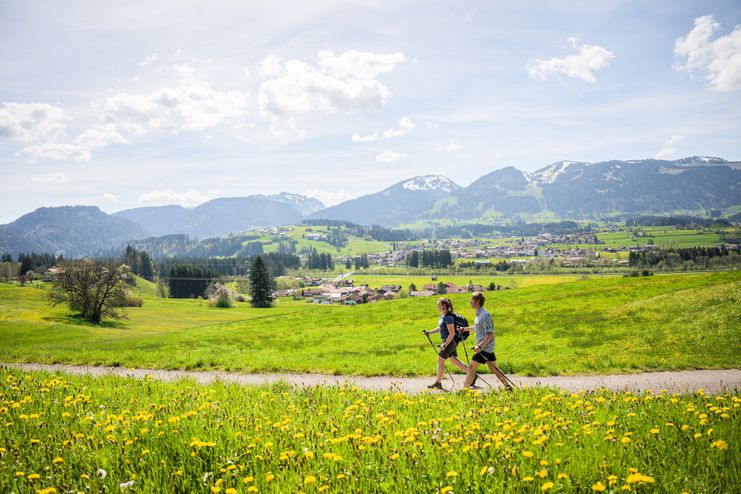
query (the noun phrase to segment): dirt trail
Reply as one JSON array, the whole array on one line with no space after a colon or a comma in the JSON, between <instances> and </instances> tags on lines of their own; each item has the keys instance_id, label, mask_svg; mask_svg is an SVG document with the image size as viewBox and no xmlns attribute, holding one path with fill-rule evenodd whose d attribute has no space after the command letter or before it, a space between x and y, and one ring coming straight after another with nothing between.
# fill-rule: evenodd
<instances>
[{"instance_id":1,"label":"dirt trail","mask_svg":"<svg viewBox=\"0 0 741 494\"><path fill-rule=\"evenodd\" d=\"M57 364L15 363L0 363L4 367L30 371L61 372L80 375L87 374L95 376L116 375L142 379L148 375L158 380L169 381L186 378L203 383L210 383L218 380L248 385L258 385L280 382L301 386L353 384L359 388L377 390L399 390L409 393L418 393L427 389L426 385L432 382L433 377L400 378L384 376L372 377L311 374L244 374L231 372L140 369L131 369L120 367L77 366ZM615 391L628 391L641 392L649 389L657 392L664 390L673 393L692 393L701 388L707 393L714 394L730 391L741 390L741 369L703 370L654 372L635 374L557 376L532 377L509 375L512 381L519 387L547 386L560 388L570 392L583 391L605 388ZM463 375L454 375L455 386L451 386L451 382L447 375L443 385L446 390L458 391L463 383ZM492 375L481 376L496 389L501 389L498 380ZM484 382L478 382L484 392L490 389Z\"/></svg>"}]
</instances>

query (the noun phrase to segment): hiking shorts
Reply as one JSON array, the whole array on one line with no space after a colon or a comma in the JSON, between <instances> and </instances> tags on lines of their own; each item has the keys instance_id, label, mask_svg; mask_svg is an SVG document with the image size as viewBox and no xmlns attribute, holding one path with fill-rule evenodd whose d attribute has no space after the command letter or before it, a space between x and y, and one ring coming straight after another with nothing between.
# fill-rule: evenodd
<instances>
[{"instance_id":1,"label":"hiking shorts","mask_svg":"<svg viewBox=\"0 0 741 494\"><path fill-rule=\"evenodd\" d=\"M438 354L439 356L446 359L448 358L455 357L457 358L457 343L454 339L449 346L447 346L442 350Z\"/></svg>"},{"instance_id":2,"label":"hiking shorts","mask_svg":"<svg viewBox=\"0 0 741 494\"><path fill-rule=\"evenodd\" d=\"M485 364L488 362L496 362L496 357L494 352L487 352L483 350L473 355L472 360L477 362L481 364Z\"/></svg>"}]
</instances>

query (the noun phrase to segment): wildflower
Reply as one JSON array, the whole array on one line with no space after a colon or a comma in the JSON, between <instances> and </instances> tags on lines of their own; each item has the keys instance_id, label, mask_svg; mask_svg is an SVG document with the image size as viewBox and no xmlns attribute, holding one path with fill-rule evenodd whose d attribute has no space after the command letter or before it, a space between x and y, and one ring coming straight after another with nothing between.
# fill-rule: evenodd
<instances>
[{"instance_id":1,"label":"wildflower","mask_svg":"<svg viewBox=\"0 0 741 494\"><path fill-rule=\"evenodd\" d=\"M523 452L522 455L527 458L532 458L534 455L535 454L530 451L527 451L527 450Z\"/></svg>"},{"instance_id":2,"label":"wildflower","mask_svg":"<svg viewBox=\"0 0 741 494\"><path fill-rule=\"evenodd\" d=\"M525 482L531 482L535 479L531 476L527 476L523 478L524 483Z\"/></svg>"},{"instance_id":3,"label":"wildflower","mask_svg":"<svg viewBox=\"0 0 741 494\"><path fill-rule=\"evenodd\" d=\"M397 453L395 453L390 456L391 461L392 460L395 460L399 458L400 455Z\"/></svg>"},{"instance_id":4,"label":"wildflower","mask_svg":"<svg viewBox=\"0 0 741 494\"><path fill-rule=\"evenodd\" d=\"M446 477L449 478L458 476L458 472L454 471L449 471L448 473L447 471Z\"/></svg>"},{"instance_id":5,"label":"wildflower","mask_svg":"<svg viewBox=\"0 0 741 494\"><path fill-rule=\"evenodd\" d=\"M249 486L247 490L248 493L256 493L258 492L258 488L255 486Z\"/></svg>"},{"instance_id":6,"label":"wildflower","mask_svg":"<svg viewBox=\"0 0 741 494\"><path fill-rule=\"evenodd\" d=\"M453 487L449 485L444 487L440 490L440 493L442 494L446 494L452 491L453 489Z\"/></svg>"},{"instance_id":7,"label":"wildflower","mask_svg":"<svg viewBox=\"0 0 741 494\"><path fill-rule=\"evenodd\" d=\"M27 477L28 480L35 480L40 478L40 475L35 473L31 474L30 473Z\"/></svg>"},{"instance_id":8,"label":"wildflower","mask_svg":"<svg viewBox=\"0 0 741 494\"><path fill-rule=\"evenodd\" d=\"M568 479L569 478L568 474L564 473L559 473L557 477L560 480L564 479Z\"/></svg>"},{"instance_id":9,"label":"wildflower","mask_svg":"<svg viewBox=\"0 0 741 494\"><path fill-rule=\"evenodd\" d=\"M210 488L212 494L216 494L220 492L220 488L215 486L212 486L211 489Z\"/></svg>"},{"instance_id":10,"label":"wildflower","mask_svg":"<svg viewBox=\"0 0 741 494\"><path fill-rule=\"evenodd\" d=\"M248 484L254 481L254 477L250 476L246 476L248 477L243 478L243 483Z\"/></svg>"},{"instance_id":11,"label":"wildflower","mask_svg":"<svg viewBox=\"0 0 741 494\"><path fill-rule=\"evenodd\" d=\"M225 494L237 494L238 491L234 488L227 488L225 492Z\"/></svg>"},{"instance_id":12,"label":"wildflower","mask_svg":"<svg viewBox=\"0 0 741 494\"><path fill-rule=\"evenodd\" d=\"M553 488L554 484L553 482L545 482L541 487L541 491L544 492L545 492Z\"/></svg>"},{"instance_id":13,"label":"wildflower","mask_svg":"<svg viewBox=\"0 0 741 494\"><path fill-rule=\"evenodd\" d=\"M346 476L343 474L341 473L336 475L336 479L340 480L345 478Z\"/></svg>"},{"instance_id":14,"label":"wildflower","mask_svg":"<svg viewBox=\"0 0 741 494\"><path fill-rule=\"evenodd\" d=\"M304 453L304 457L309 460L314 458L315 456L315 454L311 451L305 451Z\"/></svg>"},{"instance_id":15,"label":"wildflower","mask_svg":"<svg viewBox=\"0 0 741 494\"><path fill-rule=\"evenodd\" d=\"M273 473L272 472L268 472L266 475L265 481L267 482L271 482L275 477Z\"/></svg>"},{"instance_id":16,"label":"wildflower","mask_svg":"<svg viewBox=\"0 0 741 494\"><path fill-rule=\"evenodd\" d=\"M592 485L592 490L598 492L602 492L606 490L606 486L600 482L595 483L597 484Z\"/></svg>"},{"instance_id":17,"label":"wildflower","mask_svg":"<svg viewBox=\"0 0 741 494\"><path fill-rule=\"evenodd\" d=\"M659 433L660 429L657 427L658 428L653 428L650 430L651 434L655 435Z\"/></svg>"},{"instance_id":18,"label":"wildflower","mask_svg":"<svg viewBox=\"0 0 741 494\"><path fill-rule=\"evenodd\" d=\"M100 468L96 471L96 476L101 479L105 479L107 475L107 473L104 469Z\"/></svg>"},{"instance_id":19,"label":"wildflower","mask_svg":"<svg viewBox=\"0 0 741 494\"><path fill-rule=\"evenodd\" d=\"M728 449L728 445L726 441L722 440L717 440L719 441L716 441L711 444L711 448L716 448L721 451L724 450Z\"/></svg>"},{"instance_id":20,"label":"wildflower","mask_svg":"<svg viewBox=\"0 0 741 494\"><path fill-rule=\"evenodd\" d=\"M25 473L23 472L18 471L14 474L18 477L26 476L25 475Z\"/></svg>"},{"instance_id":21,"label":"wildflower","mask_svg":"<svg viewBox=\"0 0 741 494\"><path fill-rule=\"evenodd\" d=\"M481 476L485 475L488 469L488 467L487 466L483 466L479 473L480 477Z\"/></svg>"},{"instance_id":22,"label":"wildflower","mask_svg":"<svg viewBox=\"0 0 741 494\"><path fill-rule=\"evenodd\" d=\"M316 477L312 475L307 475L309 476L306 476L303 482L304 486L305 485L315 484L317 482L317 478Z\"/></svg>"},{"instance_id":23,"label":"wildflower","mask_svg":"<svg viewBox=\"0 0 741 494\"><path fill-rule=\"evenodd\" d=\"M548 473L547 469L542 469L542 470L537 473L537 474L540 478L544 478L546 477Z\"/></svg>"},{"instance_id":24,"label":"wildflower","mask_svg":"<svg viewBox=\"0 0 741 494\"><path fill-rule=\"evenodd\" d=\"M327 485L323 485L317 490L320 492L324 492L328 490L329 488L329 486Z\"/></svg>"}]
</instances>

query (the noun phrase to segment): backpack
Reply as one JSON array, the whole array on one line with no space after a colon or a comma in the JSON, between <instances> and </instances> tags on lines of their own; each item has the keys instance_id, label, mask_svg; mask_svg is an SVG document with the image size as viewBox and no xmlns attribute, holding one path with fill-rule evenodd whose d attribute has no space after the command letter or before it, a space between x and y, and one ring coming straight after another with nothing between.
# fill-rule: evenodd
<instances>
[{"instance_id":1,"label":"backpack","mask_svg":"<svg viewBox=\"0 0 741 494\"><path fill-rule=\"evenodd\" d=\"M459 342L463 341L467 339L471 331L465 332L459 331L458 327L459 328L464 328L469 326L468 322L465 316L458 313L452 313L455 320L454 324L455 330L455 341Z\"/></svg>"}]
</instances>

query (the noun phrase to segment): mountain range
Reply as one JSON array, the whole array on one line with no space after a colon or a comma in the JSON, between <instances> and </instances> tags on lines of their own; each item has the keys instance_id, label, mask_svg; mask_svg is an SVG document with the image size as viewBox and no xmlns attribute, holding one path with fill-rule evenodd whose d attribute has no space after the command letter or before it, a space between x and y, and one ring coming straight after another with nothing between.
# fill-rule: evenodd
<instances>
[{"instance_id":1,"label":"mountain range","mask_svg":"<svg viewBox=\"0 0 741 494\"><path fill-rule=\"evenodd\" d=\"M127 241L169 234L184 234L199 238L217 237L257 227L296 224L305 219L333 219L368 225L373 224L391 227L420 220L475 220L482 223L526 217L542 213L561 218L593 218L616 213L631 214L655 214L723 209L741 205L741 162L730 162L720 158L696 156L672 161L653 159L591 163L568 161L557 162L530 174L510 166L486 174L463 188L448 178L438 175L419 176L395 184L379 192L356 198L328 208L315 199L288 193L214 199L191 209L175 206L133 208L108 215L93 206L67 206L55 208L41 208L0 227L0 252L51 252L72 257L88 255L118 247Z\"/></svg>"}]
</instances>

